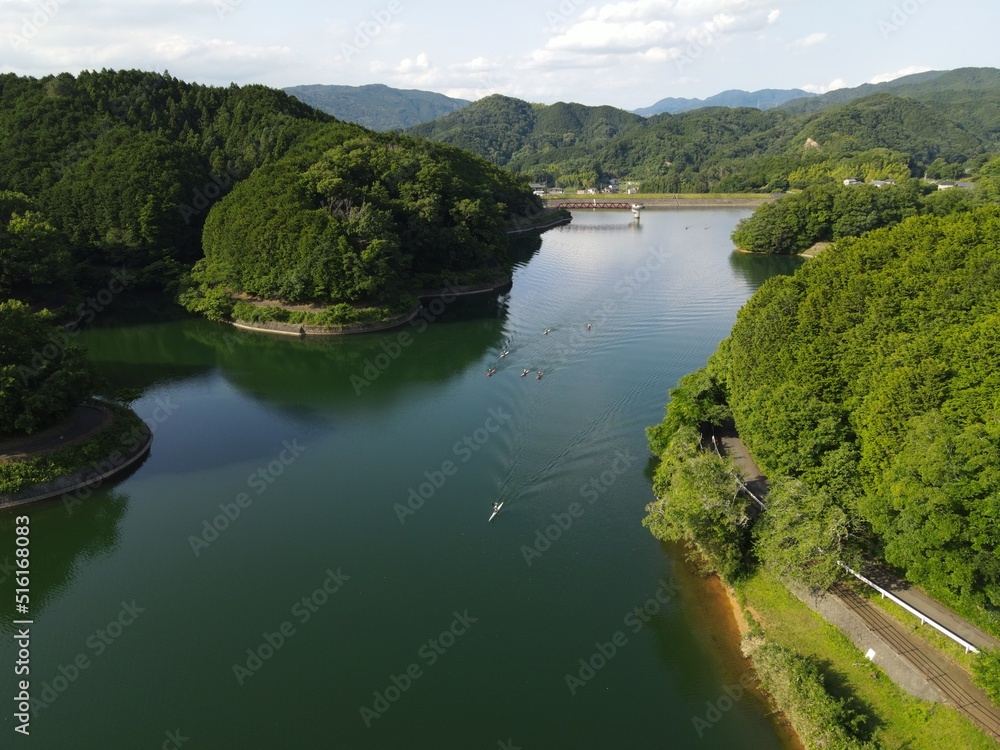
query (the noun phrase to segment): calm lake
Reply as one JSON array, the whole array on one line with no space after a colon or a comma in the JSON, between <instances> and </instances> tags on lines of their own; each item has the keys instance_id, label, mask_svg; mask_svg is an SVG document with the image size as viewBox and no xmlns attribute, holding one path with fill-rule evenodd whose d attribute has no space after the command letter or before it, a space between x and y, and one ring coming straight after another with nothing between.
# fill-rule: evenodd
<instances>
[{"instance_id":1,"label":"calm lake","mask_svg":"<svg viewBox=\"0 0 1000 750\"><path fill-rule=\"evenodd\" d=\"M799 261L735 254L728 234L749 209L645 211L638 226L627 212L575 212L573 223L521 244L510 294L432 304L423 319L397 331L331 340L266 337L195 319L170 306L121 299L79 338L113 384L142 390L133 407L156 429L151 454L136 471L78 503L50 503L30 508L32 569L31 691L41 704L24 747L41 748L525 748L781 748L787 746L763 702L737 688L743 672L721 609L673 548L659 544L640 523L652 494L644 428L661 420L668 389L705 361L732 326L737 311L765 279L792 270ZM13 698L12 580L4 570L1 686ZM13 550L13 514L0 517L3 557ZM10 738L14 714L8 704L1 729ZM486 523L494 500L506 503L493 523Z\"/></svg>"}]
</instances>

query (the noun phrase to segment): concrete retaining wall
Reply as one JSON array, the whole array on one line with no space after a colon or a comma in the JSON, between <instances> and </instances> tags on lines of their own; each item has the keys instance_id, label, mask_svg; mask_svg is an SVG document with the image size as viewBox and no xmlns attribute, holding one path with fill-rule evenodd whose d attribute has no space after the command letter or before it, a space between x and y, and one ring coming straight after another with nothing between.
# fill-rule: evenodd
<instances>
[{"instance_id":1,"label":"concrete retaining wall","mask_svg":"<svg viewBox=\"0 0 1000 750\"><path fill-rule=\"evenodd\" d=\"M7 509L54 498L79 491L86 488L99 486L112 477L128 470L146 456L150 449L153 436L150 431L144 442L132 451L125 454L114 454L106 459L104 464L74 473L43 484L36 485L14 495L0 495L0 509Z\"/></svg>"}]
</instances>

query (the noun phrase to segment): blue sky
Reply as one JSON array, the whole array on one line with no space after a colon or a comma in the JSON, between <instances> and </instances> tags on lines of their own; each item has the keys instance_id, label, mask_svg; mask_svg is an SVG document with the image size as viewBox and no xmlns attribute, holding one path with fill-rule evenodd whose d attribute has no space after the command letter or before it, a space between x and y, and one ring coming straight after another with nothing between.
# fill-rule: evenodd
<instances>
[{"instance_id":1,"label":"blue sky","mask_svg":"<svg viewBox=\"0 0 1000 750\"><path fill-rule=\"evenodd\" d=\"M972 66L1000 67L995 37L996 5L985 0L851 0L626 0L604 4L581 0L506 0L483 4L453 0L359 0L352 2L229 0L0 0L0 70L34 76L107 67L168 71L178 78L210 84L261 83L277 87L313 83L361 85L368 83L431 90L471 100L497 92L538 102L573 101L635 109L669 96L702 98L726 89L803 88L816 92L894 78L907 73Z\"/></svg>"}]
</instances>

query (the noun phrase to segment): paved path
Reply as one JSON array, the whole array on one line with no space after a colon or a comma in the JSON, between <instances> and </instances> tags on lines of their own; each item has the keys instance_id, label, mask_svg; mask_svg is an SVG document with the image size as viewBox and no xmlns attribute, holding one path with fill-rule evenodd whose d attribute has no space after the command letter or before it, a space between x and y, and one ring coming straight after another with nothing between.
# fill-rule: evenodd
<instances>
[{"instance_id":1,"label":"paved path","mask_svg":"<svg viewBox=\"0 0 1000 750\"><path fill-rule=\"evenodd\" d=\"M110 412L95 406L82 405L77 407L71 415L56 425L33 435L10 438L0 441L0 459L8 457L42 453L65 446L86 437L111 420Z\"/></svg>"},{"instance_id":2,"label":"paved path","mask_svg":"<svg viewBox=\"0 0 1000 750\"><path fill-rule=\"evenodd\" d=\"M745 445L733 428L725 428L716 431L718 450L724 455L732 459L736 466L746 485L755 497L763 501L766 497L769 487L768 481L751 456Z\"/></svg>"},{"instance_id":3,"label":"paved path","mask_svg":"<svg viewBox=\"0 0 1000 750\"><path fill-rule=\"evenodd\" d=\"M872 581L931 618L936 622L980 649L1000 649L1000 640L979 628L944 605L932 598L920 589L899 578L883 566L876 563L871 563L866 566L864 575Z\"/></svg>"}]
</instances>

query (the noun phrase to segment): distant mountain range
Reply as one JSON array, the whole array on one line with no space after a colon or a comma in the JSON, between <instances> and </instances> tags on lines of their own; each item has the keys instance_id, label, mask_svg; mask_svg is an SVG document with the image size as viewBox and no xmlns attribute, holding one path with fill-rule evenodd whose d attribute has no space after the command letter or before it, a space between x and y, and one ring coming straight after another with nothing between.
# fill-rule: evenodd
<instances>
[{"instance_id":1,"label":"distant mountain range","mask_svg":"<svg viewBox=\"0 0 1000 750\"><path fill-rule=\"evenodd\" d=\"M786 107L791 110L803 112L818 111L832 105L841 104L876 93L885 92L916 99L939 98L943 95L975 92L981 95L985 89L995 90L1000 84L1000 70L992 68L963 68L949 71L929 71L905 76L877 84L864 84L857 87L837 89L821 95L790 102Z\"/></svg>"},{"instance_id":2,"label":"distant mountain range","mask_svg":"<svg viewBox=\"0 0 1000 750\"><path fill-rule=\"evenodd\" d=\"M344 121L353 122L377 131L399 130L437 119L470 103L466 100L452 98L438 93L416 90L396 89L380 84L362 86L326 85L304 85L288 87L283 91L304 103Z\"/></svg>"},{"instance_id":3,"label":"distant mountain range","mask_svg":"<svg viewBox=\"0 0 1000 750\"><path fill-rule=\"evenodd\" d=\"M973 158L1000 150L1000 69L969 68L952 71L919 74L902 80L797 98L766 110L750 107L700 107L676 114L664 113L646 117L609 106L595 107L572 103L538 104L500 95L485 97L439 119L407 129L410 134L457 146L524 174L536 182L584 185L600 184L610 177L636 179L655 192L741 192L749 190L777 191L787 189L792 174L801 181L813 166L823 171L842 167L852 174L888 175L921 174L934 163L934 170L954 171Z\"/></svg>"},{"instance_id":4,"label":"distant mountain range","mask_svg":"<svg viewBox=\"0 0 1000 750\"><path fill-rule=\"evenodd\" d=\"M735 89L725 91L706 99L669 97L662 99L651 106L634 110L634 113L646 117L664 113L675 114L705 107L719 106L728 107L749 107L765 110L779 106L793 100L816 96L800 89L783 90L779 89L767 89L751 92Z\"/></svg>"},{"instance_id":5,"label":"distant mountain range","mask_svg":"<svg viewBox=\"0 0 1000 750\"><path fill-rule=\"evenodd\" d=\"M705 99L667 97L650 106L633 110L632 114L647 118L663 114L678 114L708 107L751 108L766 110L780 108L800 113L813 112L881 92L922 100L932 97L939 102L950 102L962 110L982 110L982 101L971 101L987 89L1000 88L1000 70L989 68L967 68L950 71L931 71L905 76L891 81L835 90L820 96L800 89L764 89L751 92L735 89L725 91ZM469 101L427 91L398 89L380 84L353 86L316 84L287 87L284 91L311 106L345 121L354 122L377 131L402 130L434 121L469 105ZM997 108L997 128L1000 129L1000 107Z\"/></svg>"}]
</instances>

